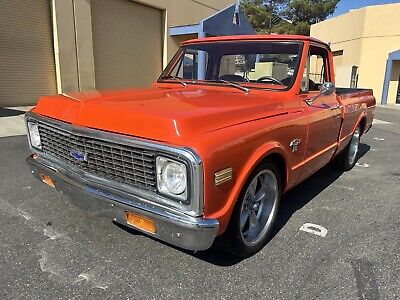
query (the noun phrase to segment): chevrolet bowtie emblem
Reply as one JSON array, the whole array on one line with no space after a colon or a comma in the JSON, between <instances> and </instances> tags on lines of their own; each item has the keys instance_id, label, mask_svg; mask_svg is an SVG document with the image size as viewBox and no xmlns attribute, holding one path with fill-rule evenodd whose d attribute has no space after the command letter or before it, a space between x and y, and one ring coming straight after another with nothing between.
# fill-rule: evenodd
<instances>
[{"instance_id":1,"label":"chevrolet bowtie emblem","mask_svg":"<svg viewBox=\"0 0 400 300\"><path fill-rule=\"evenodd\" d=\"M87 153L84 153L76 150L72 150L70 153L71 157L72 157L76 160L82 162L87 162L88 158L88 157Z\"/></svg>"},{"instance_id":2,"label":"chevrolet bowtie emblem","mask_svg":"<svg viewBox=\"0 0 400 300\"><path fill-rule=\"evenodd\" d=\"M294 152L298 150L298 146L301 142L301 139L294 139L294 140L290 142L290 147L292 148L292 152Z\"/></svg>"}]
</instances>

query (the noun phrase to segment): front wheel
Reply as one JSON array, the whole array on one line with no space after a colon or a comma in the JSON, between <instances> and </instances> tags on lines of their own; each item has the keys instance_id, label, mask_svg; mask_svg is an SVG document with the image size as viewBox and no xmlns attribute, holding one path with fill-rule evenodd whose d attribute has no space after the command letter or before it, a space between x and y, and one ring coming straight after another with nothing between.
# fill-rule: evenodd
<instances>
[{"instance_id":1,"label":"front wheel","mask_svg":"<svg viewBox=\"0 0 400 300\"><path fill-rule=\"evenodd\" d=\"M351 139L349 143L344 150L340 153L336 159L336 164L341 170L346 171L351 170L357 162L357 158L359 147L361 131L361 127L362 126L358 125L353 134Z\"/></svg>"},{"instance_id":2,"label":"front wheel","mask_svg":"<svg viewBox=\"0 0 400 300\"><path fill-rule=\"evenodd\" d=\"M276 217L281 195L281 186L279 170L272 162L265 162L256 168L252 173L249 179L243 189L236 204L227 229L223 236L218 239L218 243L223 250L239 257L248 257L256 253L263 248L267 242Z\"/></svg>"}]
</instances>

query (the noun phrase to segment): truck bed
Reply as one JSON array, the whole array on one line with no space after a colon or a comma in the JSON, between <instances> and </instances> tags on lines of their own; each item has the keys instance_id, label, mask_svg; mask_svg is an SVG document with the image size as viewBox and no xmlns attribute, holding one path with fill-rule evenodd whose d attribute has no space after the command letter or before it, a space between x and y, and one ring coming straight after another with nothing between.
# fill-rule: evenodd
<instances>
[{"instance_id":1,"label":"truck bed","mask_svg":"<svg viewBox=\"0 0 400 300\"><path fill-rule=\"evenodd\" d=\"M359 95L362 93L372 94L373 93L372 89L356 88L346 88L336 87L336 94L339 96L352 94Z\"/></svg>"},{"instance_id":2,"label":"truck bed","mask_svg":"<svg viewBox=\"0 0 400 300\"><path fill-rule=\"evenodd\" d=\"M373 109L375 106L375 100L372 89L352 88L336 88L337 99L343 108L342 113L342 118L343 120L340 138L340 144L338 150L339 153L348 143L352 133L354 132L356 125L361 123L363 133L371 126L373 118Z\"/></svg>"}]
</instances>

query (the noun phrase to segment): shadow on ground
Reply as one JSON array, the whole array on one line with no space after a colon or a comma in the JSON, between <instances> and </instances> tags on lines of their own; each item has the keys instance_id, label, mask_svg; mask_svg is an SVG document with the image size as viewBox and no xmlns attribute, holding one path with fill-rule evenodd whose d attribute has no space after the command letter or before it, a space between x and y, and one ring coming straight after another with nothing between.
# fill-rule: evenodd
<instances>
[{"instance_id":1,"label":"shadow on ground","mask_svg":"<svg viewBox=\"0 0 400 300\"><path fill-rule=\"evenodd\" d=\"M0 107L0 117L6 117L17 116L25 114L26 112L24 111L13 109L6 108L2 107Z\"/></svg>"},{"instance_id":2,"label":"shadow on ground","mask_svg":"<svg viewBox=\"0 0 400 300\"><path fill-rule=\"evenodd\" d=\"M311 201L319 194L338 179L343 173L343 171L338 171L331 163L291 190L282 197L280 208L275 225L271 234L270 240L274 238L290 219L294 213L302 208ZM183 252L184 253L218 266L232 266L243 260L240 258L234 257L222 251L215 245L205 251L193 252L180 249L170 245L170 246ZM357 161L366 154L370 149L370 145L360 143ZM118 226L134 234L142 234L137 231L120 224L115 224ZM166 243L159 241L164 244Z\"/></svg>"}]
</instances>

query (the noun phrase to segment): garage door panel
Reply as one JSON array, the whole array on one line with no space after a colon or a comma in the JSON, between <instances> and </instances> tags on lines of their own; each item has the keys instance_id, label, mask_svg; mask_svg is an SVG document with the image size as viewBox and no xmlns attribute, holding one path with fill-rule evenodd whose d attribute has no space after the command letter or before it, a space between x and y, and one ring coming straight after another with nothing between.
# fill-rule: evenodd
<instances>
[{"instance_id":1,"label":"garage door panel","mask_svg":"<svg viewBox=\"0 0 400 300\"><path fill-rule=\"evenodd\" d=\"M92 22L96 88L100 89L129 87L134 86L144 86L149 84L159 76L162 68L162 56L163 18L162 11L154 8L150 7L128 0L97 0L91 2Z\"/></svg>"},{"instance_id":2,"label":"garage door panel","mask_svg":"<svg viewBox=\"0 0 400 300\"><path fill-rule=\"evenodd\" d=\"M26 1L18 0L12 1L0 1L0 88L0 106L15 105L23 105L34 104L39 96L56 93L56 78L53 45L50 0L44 0Z\"/></svg>"}]
</instances>

